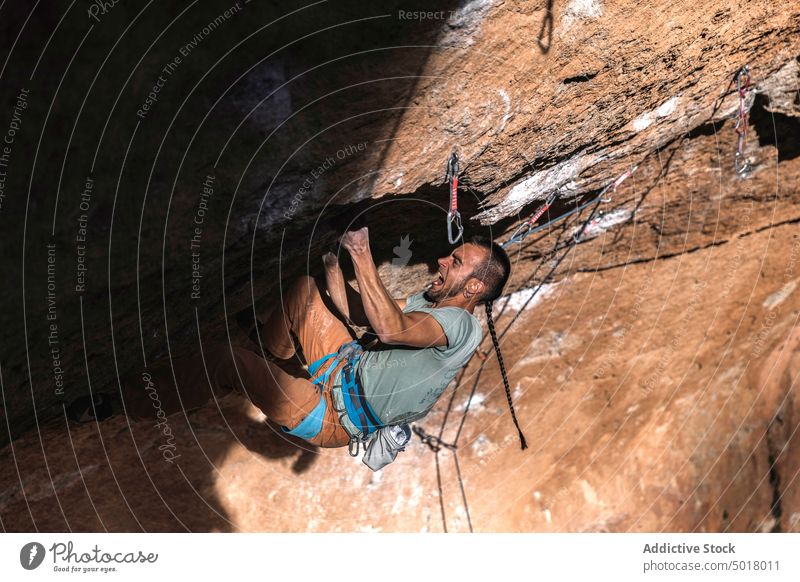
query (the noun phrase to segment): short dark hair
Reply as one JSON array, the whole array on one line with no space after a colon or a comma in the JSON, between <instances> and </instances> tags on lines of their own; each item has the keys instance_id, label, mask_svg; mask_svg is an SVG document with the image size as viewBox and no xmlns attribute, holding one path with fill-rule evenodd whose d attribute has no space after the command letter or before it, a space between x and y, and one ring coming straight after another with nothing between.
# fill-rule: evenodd
<instances>
[{"instance_id":1,"label":"short dark hair","mask_svg":"<svg viewBox=\"0 0 800 582\"><path fill-rule=\"evenodd\" d=\"M473 270L472 276L477 278L485 284L486 288L479 301L486 302L493 301L500 296L510 276L511 270L511 262L505 250L498 244L487 237L478 235L471 238L467 241L488 251L486 259Z\"/></svg>"}]
</instances>

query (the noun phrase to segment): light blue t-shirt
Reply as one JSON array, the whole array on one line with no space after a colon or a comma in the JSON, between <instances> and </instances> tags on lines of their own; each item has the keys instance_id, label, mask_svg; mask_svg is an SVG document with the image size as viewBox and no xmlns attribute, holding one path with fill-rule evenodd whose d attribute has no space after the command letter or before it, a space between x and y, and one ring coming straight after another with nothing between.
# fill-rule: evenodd
<instances>
[{"instance_id":1,"label":"light blue t-shirt","mask_svg":"<svg viewBox=\"0 0 800 582\"><path fill-rule=\"evenodd\" d=\"M442 327L448 341L447 345L427 348L393 346L364 352L358 366L361 381L367 401L385 425L422 418L430 410L459 369L467 363L482 339L482 330L479 322L472 314L463 309L455 307L432 308L424 298L424 292L409 297L403 313L417 311L430 313Z\"/></svg>"}]
</instances>

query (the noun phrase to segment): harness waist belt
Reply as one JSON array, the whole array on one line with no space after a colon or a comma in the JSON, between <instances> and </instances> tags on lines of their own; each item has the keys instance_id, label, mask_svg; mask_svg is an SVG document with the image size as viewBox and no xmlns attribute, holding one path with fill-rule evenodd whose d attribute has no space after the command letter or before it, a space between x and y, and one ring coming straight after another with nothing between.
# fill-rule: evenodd
<instances>
[{"instance_id":1,"label":"harness waist belt","mask_svg":"<svg viewBox=\"0 0 800 582\"><path fill-rule=\"evenodd\" d=\"M365 437L383 426L370 406L366 399L358 374L354 370L350 360L345 365L342 371L342 392L344 396L345 408L350 419Z\"/></svg>"},{"instance_id":2,"label":"harness waist belt","mask_svg":"<svg viewBox=\"0 0 800 582\"><path fill-rule=\"evenodd\" d=\"M332 392L334 409L339 413L340 422L348 434L353 438L362 438L376 431L383 426L378 417L367 401L357 370L357 364L363 350L356 342L350 342L341 346L338 352L329 354L310 364L308 368L309 373L313 378L326 363L330 362L323 373L311 381L323 390L331 374L341 361L345 362L340 372L341 388L334 386ZM321 429L325 408L323 398L320 403L295 429L287 432L305 439L313 438ZM319 422L309 419L318 418ZM309 428L313 421L313 428Z\"/></svg>"}]
</instances>

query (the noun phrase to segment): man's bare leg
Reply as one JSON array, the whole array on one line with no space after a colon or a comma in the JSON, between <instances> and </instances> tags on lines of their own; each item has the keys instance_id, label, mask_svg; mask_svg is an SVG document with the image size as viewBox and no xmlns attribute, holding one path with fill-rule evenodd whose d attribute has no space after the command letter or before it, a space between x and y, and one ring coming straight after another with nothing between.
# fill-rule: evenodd
<instances>
[{"instance_id":1,"label":"man's bare leg","mask_svg":"<svg viewBox=\"0 0 800 582\"><path fill-rule=\"evenodd\" d=\"M313 278L305 276L297 279L289 288L283 298L282 307L276 308L268 318L260 333L263 347L278 359L286 360L295 354L294 335L299 341L308 364L336 350L343 344L353 339L346 326L333 314L325 303L316 282Z\"/></svg>"},{"instance_id":2,"label":"man's bare leg","mask_svg":"<svg viewBox=\"0 0 800 582\"><path fill-rule=\"evenodd\" d=\"M291 428L297 425L319 401L319 391L309 380L292 376L276 365L243 348L219 345L206 348L202 353L173 360L171 366L169 362L158 364L142 377L133 375L124 381L126 412L134 419L158 418L159 414L166 416L182 410L189 411L234 391L247 396L272 421Z\"/></svg>"},{"instance_id":3,"label":"man's bare leg","mask_svg":"<svg viewBox=\"0 0 800 582\"><path fill-rule=\"evenodd\" d=\"M198 407L231 391L242 393L272 421L291 429L297 426L319 403L321 390L306 378L296 375L244 348L225 346L208 346L203 353L157 365L146 375L133 375L123 383L126 411L133 418L152 418ZM283 308L274 312L263 329L262 337L267 348L274 354L288 359L296 351L291 335L296 335L306 356L311 362L337 350L341 345L351 339L346 327L326 308L314 279L302 276L290 288L284 298ZM328 404L322 432L309 442L327 447L347 445L348 435L337 421L335 410ZM324 397L329 400L331 395L326 389Z\"/></svg>"}]
</instances>

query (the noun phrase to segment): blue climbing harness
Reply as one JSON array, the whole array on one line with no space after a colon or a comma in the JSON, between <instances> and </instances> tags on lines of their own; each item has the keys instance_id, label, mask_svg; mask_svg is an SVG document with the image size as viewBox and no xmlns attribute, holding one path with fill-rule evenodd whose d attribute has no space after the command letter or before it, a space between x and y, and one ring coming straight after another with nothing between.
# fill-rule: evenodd
<instances>
[{"instance_id":1,"label":"blue climbing harness","mask_svg":"<svg viewBox=\"0 0 800 582\"><path fill-rule=\"evenodd\" d=\"M323 390L329 379L331 374L340 362L346 362L341 371L341 391L344 409L340 411L340 421L344 420L344 414L359 434L353 434L346 422L342 422L350 437L349 449L350 455L357 456L360 442L383 426L377 415L368 403L356 373L356 366L364 350L354 341L342 345L337 352L326 355L309 365L308 372L312 378L328 363L323 373L311 381ZM321 430L326 409L325 399L321 398L319 403L305 419L294 429L289 430L284 427L285 432L307 440L314 438ZM355 453L352 446L355 445Z\"/></svg>"}]
</instances>

